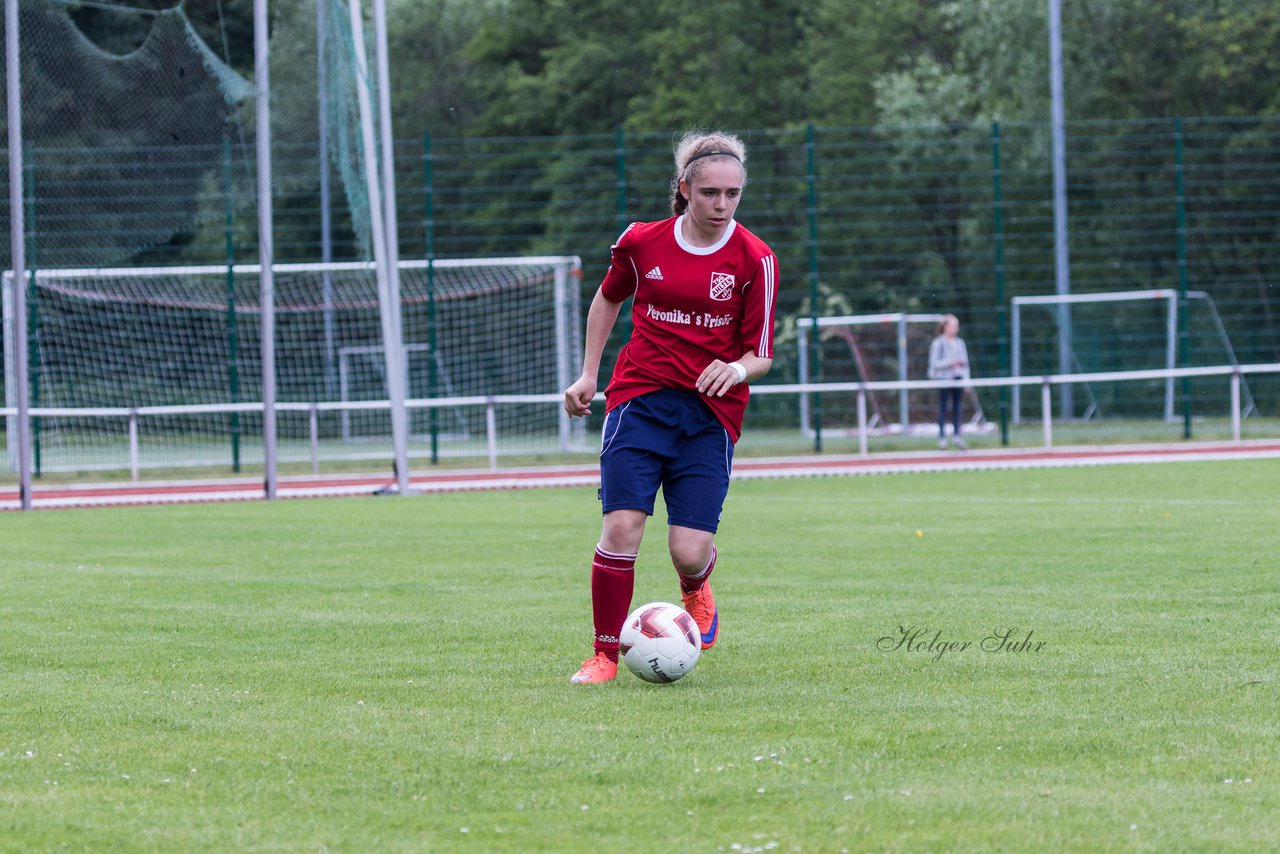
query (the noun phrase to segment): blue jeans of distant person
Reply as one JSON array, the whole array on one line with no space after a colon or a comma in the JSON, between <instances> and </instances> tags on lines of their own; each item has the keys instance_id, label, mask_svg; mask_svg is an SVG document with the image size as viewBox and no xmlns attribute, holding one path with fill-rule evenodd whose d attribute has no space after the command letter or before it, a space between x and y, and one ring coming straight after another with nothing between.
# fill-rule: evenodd
<instances>
[{"instance_id":1,"label":"blue jeans of distant person","mask_svg":"<svg viewBox=\"0 0 1280 854\"><path fill-rule=\"evenodd\" d=\"M961 413L963 393L963 389L959 387L943 388L939 390L939 414L938 418L939 438L945 439L946 435L945 428L949 405L951 410L951 419L954 430L954 436L958 439L961 433Z\"/></svg>"}]
</instances>

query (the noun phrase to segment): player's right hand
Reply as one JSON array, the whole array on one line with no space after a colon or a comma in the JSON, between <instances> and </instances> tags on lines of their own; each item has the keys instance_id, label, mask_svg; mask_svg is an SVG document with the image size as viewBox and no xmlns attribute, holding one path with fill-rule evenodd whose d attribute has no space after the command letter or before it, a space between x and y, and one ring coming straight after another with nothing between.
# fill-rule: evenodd
<instances>
[{"instance_id":1,"label":"player's right hand","mask_svg":"<svg viewBox=\"0 0 1280 854\"><path fill-rule=\"evenodd\" d=\"M596 381L592 378L582 376L565 391L564 409L571 416L578 417L590 415L590 404L596 392Z\"/></svg>"}]
</instances>

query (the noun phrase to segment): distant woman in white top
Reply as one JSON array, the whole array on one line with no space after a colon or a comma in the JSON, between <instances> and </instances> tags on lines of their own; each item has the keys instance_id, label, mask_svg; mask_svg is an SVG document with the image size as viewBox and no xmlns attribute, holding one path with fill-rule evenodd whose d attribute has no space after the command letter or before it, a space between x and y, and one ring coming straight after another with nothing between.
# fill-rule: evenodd
<instances>
[{"instance_id":1,"label":"distant woman in white top","mask_svg":"<svg viewBox=\"0 0 1280 854\"><path fill-rule=\"evenodd\" d=\"M970 363L964 339L958 337L959 321L955 315L947 314L940 324L930 347L928 376L932 379L945 380L968 380L970 376ZM949 406L953 428L952 441L959 450L966 450L967 446L961 436L961 411L964 387L956 386L939 389L939 450L947 449L946 425Z\"/></svg>"}]
</instances>

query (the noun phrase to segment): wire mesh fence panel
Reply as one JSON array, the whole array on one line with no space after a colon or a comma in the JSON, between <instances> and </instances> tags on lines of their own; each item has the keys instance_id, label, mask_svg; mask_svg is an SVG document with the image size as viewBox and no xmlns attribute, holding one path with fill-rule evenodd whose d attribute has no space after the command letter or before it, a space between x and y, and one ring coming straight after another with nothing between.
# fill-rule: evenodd
<instances>
[{"instance_id":1,"label":"wire mesh fence panel","mask_svg":"<svg viewBox=\"0 0 1280 854\"><path fill-rule=\"evenodd\" d=\"M30 398L36 408L246 402L260 393L255 277L234 272L259 260L253 84L230 63L241 46L188 19L182 6L146 17L132 43L94 43L80 27L89 11L53 0L21 0L27 264L35 273L28 301ZM1050 136L1047 122L920 126L744 128L749 179L737 218L778 252L780 275L775 363L764 384L795 382L805 358L810 381L901 378L890 337L827 333L803 355L797 318L885 313L958 314L976 377L1014 373L1010 300L1055 292ZM1067 126L1068 226L1072 294L1159 291L1176 297L1028 309L1023 319L1020 374L1276 362L1280 357L1280 117L1070 121ZM629 222L668 216L674 134L621 131L551 136L399 139L393 147L400 257L409 260L581 256L582 277L568 279L572 308L534 286L428 283L413 268L403 272L405 358L410 399L541 392L572 380L581 336L582 310L608 265L610 244ZM370 262L370 187L356 95L360 79L348 7L336 0L277 8L273 22L273 227L277 265ZM368 402L386 393L374 276L316 269L277 278L278 399L287 402ZM1059 439L1211 437L1220 429L1226 383L1197 379L1136 385L1076 384L1058 404ZM164 468L183 456L162 441L167 429L186 434L192 457L213 468L252 465L261 437L248 414L139 421L137 464ZM118 466L127 420L57 416L32 421L41 471L80 470ZM343 441L380 454L387 424L379 411L319 412L316 452L310 414L290 413L280 424L288 458L338 460ZM484 407L410 411L411 452L436 459L458 452L489 454ZM966 415L1000 426L1011 444L1034 440L1039 393L1027 389L1026 424L1010 423L1012 392L980 389L966 400ZM502 437L524 428L536 454L566 446L564 423L541 408L512 403L495 411ZM1241 387L1244 436L1264 436L1279 413L1274 378L1248 375ZM930 424L934 394L917 390L867 401L884 423ZM790 449L800 402L761 397L751 411L780 450ZM821 398L829 450L844 447L857 412L851 396ZM72 268L125 270L109 285L42 275ZM0 333L8 405L14 400L12 311ZM628 331L626 315L603 355L602 384ZM155 276L154 268L214 268L196 276ZM906 378L923 379L925 366L912 354ZM907 349L917 352L929 333L913 329ZM10 241L6 212L0 250Z\"/></svg>"}]
</instances>

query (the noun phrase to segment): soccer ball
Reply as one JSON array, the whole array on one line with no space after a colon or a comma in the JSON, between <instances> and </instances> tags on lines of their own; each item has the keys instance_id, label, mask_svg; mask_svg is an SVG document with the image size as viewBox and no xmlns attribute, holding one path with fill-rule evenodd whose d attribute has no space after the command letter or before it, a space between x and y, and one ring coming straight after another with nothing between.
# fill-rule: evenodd
<instances>
[{"instance_id":1,"label":"soccer ball","mask_svg":"<svg viewBox=\"0 0 1280 854\"><path fill-rule=\"evenodd\" d=\"M623 625L619 638L621 659L632 672L646 681L660 683L674 682L691 671L699 658L701 650L699 630L693 618L679 606L655 601L639 607L630 614Z\"/></svg>"}]
</instances>

